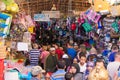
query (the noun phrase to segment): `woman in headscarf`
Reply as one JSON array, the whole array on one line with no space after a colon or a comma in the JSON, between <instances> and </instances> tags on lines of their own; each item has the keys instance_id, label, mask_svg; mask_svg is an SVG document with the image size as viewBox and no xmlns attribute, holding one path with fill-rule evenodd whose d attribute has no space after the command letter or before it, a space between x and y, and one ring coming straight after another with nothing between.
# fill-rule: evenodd
<instances>
[{"instance_id":1,"label":"woman in headscarf","mask_svg":"<svg viewBox=\"0 0 120 80\"><path fill-rule=\"evenodd\" d=\"M73 63L71 66L70 71L73 75L74 80L84 80L84 78L83 73L80 72L80 68L78 64L77 63Z\"/></svg>"}]
</instances>

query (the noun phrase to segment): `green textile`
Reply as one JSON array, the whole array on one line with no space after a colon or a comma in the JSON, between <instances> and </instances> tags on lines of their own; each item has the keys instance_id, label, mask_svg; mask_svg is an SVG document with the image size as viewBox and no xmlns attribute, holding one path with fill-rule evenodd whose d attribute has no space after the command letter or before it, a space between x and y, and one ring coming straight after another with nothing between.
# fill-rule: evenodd
<instances>
[{"instance_id":1,"label":"green textile","mask_svg":"<svg viewBox=\"0 0 120 80\"><path fill-rule=\"evenodd\" d=\"M92 29L92 27L87 21L82 25L86 32L90 32Z\"/></svg>"}]
</instances>

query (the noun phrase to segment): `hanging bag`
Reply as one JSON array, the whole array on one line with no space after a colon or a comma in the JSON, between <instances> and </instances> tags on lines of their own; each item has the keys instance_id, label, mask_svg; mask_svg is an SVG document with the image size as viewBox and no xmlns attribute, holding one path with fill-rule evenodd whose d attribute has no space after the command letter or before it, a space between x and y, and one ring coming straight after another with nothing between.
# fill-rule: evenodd
<instances>
[{"instance_id":1,"label":"hanging bag","mask_svg":"<svg viewBox=\"0 0 120 80\"><path fill-rule=\"evenodd\" d=\"M118 27L119 27L118 22L119 19L116 19L115 22L112 23L112 28L114 29L117 34L119 30Z\"/></svg>"},{"instance_id":2,"label":"hanging bag","mask_svg":"<svg viewBox=\"0 0 120 80\"><path fill-rule=\"evenodd\" d=\"M88 22L87 20L84 24L82 24L83 27L86 32L90 32L92 29L92 27Z\"/></svg>"},{"instance_id":3,"label":"hanging bag","mask_svg":"<svg viewBox=\"0 0 120 80\"><path fill-rule=\"evenodd\" d=\"M101 16L101 15L95 12L95 11L91 9L87 11L86 14L88 19L96 23L98 22Z\"/></svg>"}]
</instances>

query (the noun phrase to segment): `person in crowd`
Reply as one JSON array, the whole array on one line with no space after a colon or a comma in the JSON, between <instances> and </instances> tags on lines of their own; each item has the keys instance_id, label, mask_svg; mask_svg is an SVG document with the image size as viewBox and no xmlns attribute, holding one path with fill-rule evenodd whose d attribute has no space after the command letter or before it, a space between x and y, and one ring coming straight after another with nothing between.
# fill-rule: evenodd
<instances>
[{"instance_id":1,"label":"person in crowd","mask_svg":"<svg viewBox=\"0 0 120 80\"><path fill-rule=\"evenodd\" d=\"M114 80L120 80L120 66L117 72L116 72L114 76Z\"/></svg>"},{"instance_id":2,"label":"person in crowd","mask_svg":"<svg viewBox=\"0 0 120 80\"><path fill-rule=\"evenodd\" d=\"M115 73L117 72L120 65L120 52L117 52L115 55L115 61L111 62L107 65L107 69L112 80L114 80Z\"/></svg>"},{"instance_id":3,"label":"person in crowd","mask_svg":"<svg viewBox=\"0 0 120 80\"><path fill-rule=\"evenodd\" d=\"M108 73L108 72L103 65L103 63L101 62L97 62L95 67L90 73L88 76L88 80L109 80L110 79ZM99 65L102 64L101 66Z\"/></svg>"},{"instance_id":4,"label":"person in crowd","mask_svg":"<svg viewBox=\"0 0 120 80\"><path fill-rule=\"evenodd\" d=\"M90 50L89 54L86 55L95 54L97 55L97 51L95 47L93 45L92 48Z\"/></svg>"},{"instance_id":5,"label":"person in crowd","mask_svg":"<svg viewBox=\"0 0 120 80\"><path fill-rule=\"evenodd\" d=\"M120 34L116 32L115 31L113 28L111 28L110 33L110 35L112 43L117 43L118 39L119 41Z\"/></svg>"},{"instance_id":6,"label":"person in crowd","mask_svg":"<svg viewBox=\"0 0 120 80\"><path fill-rule=\"evenodd\" d=\"M77 51L78 51L79 47L77 43L78 42L74 42L73 48Z\"/></svg>"},{"instance_id":7,"label":"person in crowd","mask_svg":"<svg viewBox=\"0 0 120 80\"><path fill-rule=\"evenodd\" d=\"M66 63L66 67L65 71L67 71L67 68L68 70L71 64L72 64L72 60L70 56L67 54L65 49L64 48L64 53L62 57L62 58Z\"/></svg>"},{"instance_id":8,"label":"person in crowd","mask_svg":"<svg viewBox=\"0 0 120 80\"><path fill-rule=\"evenodd\" d=\"M79 54L79 60L80 62L78 64L80 68L80 72L85 73L86 69L86 56L83 52L83 54Z\"/></svg>"},{"instance_id":9,"label":"person in crowd","mask_svg":"<svg viewBox=\"0 0 120 80\"><path fill-rule=\"evenodd\" d=\"M108 54L108 58L110 62L113 62L115 59L115 55L119 50L119 46L117 44L113 44L111 48L111 53Z\"/></svg>"},{"instance_id":10,"label":"person in crowd","mask_svg":"<svg viewBox=\"0 0 120 80\"><path fill-rule=\"evenodd\" d=\"M76 58L74 58L73 61L73 63L78 63L78 59Z\"/></svg>"},{"instance_id":11,"label":"person in crowd","mask_svg":"<svg viewBox=\"0 0 120 80\"><path fill-rule=\"evenodd\" d=\"M40 55L41 65L43 69L44 67L44 65L46 57L50 54L47 50L47 46L45 45L43 45L41 54Z\"/></svg>"},{"instance_id":12,"label":"person in crowd","mask_svg":"<svg viewBox=\"0 0 120 80\"><path fill-rule=\"evenodd\" d=\"M67 45L67 53L72 59L72 60L76 57L77 53L75 49L73 48L73 44L69 43Z\"/></svg>"},{"instance_id":13,"label":"person in crowd","mask_svg":"<svg viewBox=\"0 0 120 80\"><path fill-rule=\"evenodd\" d=\"M61 60L58 61L57 66L58 70L54 73L52 74L51 79L52 80L64 80L65 72L66 74L65 69L66 65L65 61L61 59Z\"/></svg>"},{"instance_id":14,"label":"person in crowd","mask_svg":"<svg viewBox=\"0 0 120 80\"><path fill-rule=\"evenodd\" d=\"M29 54L30 64L31 66L35 66L39 64L39 62L40 50L38 48L38 44L37 43L33 43L32 47L34 48L30 50Z\"/></svg>"},{"instance_id":15,"label":"person in crowd","mask_svg":"<svg viewBox=\"0 0 120 80\"><path fill-rule=\"evenodd\" d=\"M45 80L52 80L50 78L52 74L51 72L46 72L45 76Z\"/></svg>"},{"instance_id":16,"label":"person in crowd","mask_svg":"<svg viewBox=\"0 0 120 80\"><path fill-rule=\"evenodd\" d=\"M56 51L55 51L58 56L58 60L59 60L63 57L62 56L64 53L62 49L58 44L54 44L54 45L56 49Z\"/></svg>"},{"instance_id":17,"label":"person in crowd","mask_svg":"<svg viewBox=\"0 0 120 80\"><path fill-rule=\"evenodd\" d=\"M65 80L75 80L73 78L73 74L69 72L68 71L65 75Z\"/></svg>"},{"instance_id":18,"label":"person in crowd","mask_svg":"<svg viewBox=\"0 0 120 80\"><path fill-rule=\"evenodd\" d=\"M73 80L84 80L84 76L83 73L80 73L80 68L78 64L77 63L73 63L71 66L70 70L68 71L73 74Z\"/></svg>"},{"instance_id":19,"label":"person in crowd","mask_svg":"<svg viewBox=\"0 0 120 80\"><path fill-rule=\"evenodd\" d=\"M45 70L48 72L55 72L57 68L56 67L58 60L58 58L55 52L55 47L51 47L50 49L50 53L46 59L45 64Z\"/></svg>"},{"instance_id":20,"label":"person in crowd","mask_svg":"<svg viewBox=\"0 0 120 80\"><path fill-rule=\"evenodd\" d=\"M93 69L94 67L94 62L87 62L85 74L85 80L88 80L88 76Z\"/></svg>"},{"instance_id":21,"label":"person in crowd","mask_svg":"<svg viewBox=\"0 0 120 80\"><path fill-rule=\"evenodd\" d=\"M88 54L87 49L86 51L86 46L83 44L82 43L79 47L77 54L78 60L79 58L79 54L84 53L85 55Z\"/></svg>"},{"instance_id":22,"label":"person in crowd","mask_svg":"<svg viewBox=\"0 0 120 80\"><path fill-rule=\"evenodd\" d=\"M31 80L44 80L44 78L43 74L45 71L39 66L33 66L31 70L31 74L32 76Z\"/></svg>"},{"instance_id":23,"label":"person in crowd","mask_svg":"<svg viewBox=\"0 0 120 80\"><path fill-rule=\"evenodd\" d=\"M106 68L105 62L104 58L100 57L96 57L98 58L94 61L96 67L97 66Z\"/></svg>"},{"instance_id":24,"label":"person in crowd","mask_svg":"<svg viewBox=\"0 0 120 80\"><path fill-rule=\"evenodd\" d=\"M97 59L97 55L95 54L91 54L87 57L87 61L93 62Z\"/></svg>"}]
</instances>

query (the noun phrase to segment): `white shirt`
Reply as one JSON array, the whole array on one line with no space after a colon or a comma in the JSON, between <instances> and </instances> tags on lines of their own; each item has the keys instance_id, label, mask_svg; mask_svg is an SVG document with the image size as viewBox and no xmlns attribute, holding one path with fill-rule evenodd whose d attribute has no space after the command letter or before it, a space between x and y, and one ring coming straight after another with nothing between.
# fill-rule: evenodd
<instances>
[{"instance_id":1,"label":"white shirt","mask_svg":"<svg viewBox=\"0 0 120 80\"><path fill-rule=\"evenodd\" d=\"M114 76L116 72L117 72L120 65L120 62L110 62L107 67L107 68L109 75L112 79L113 80L114 80Z\"/></svg>"},{"instance_id":2,"label":"white shirt","mask_svg":"<svg viewBox=\"0 0 120 80\"><path fill-rule=\"evenodd\" d=\"M85 73L86 69L86 63L83 65L82 66L79 62L78 64L80 68L80 72L81 72Z\"/></svg>"}]
</instances>

